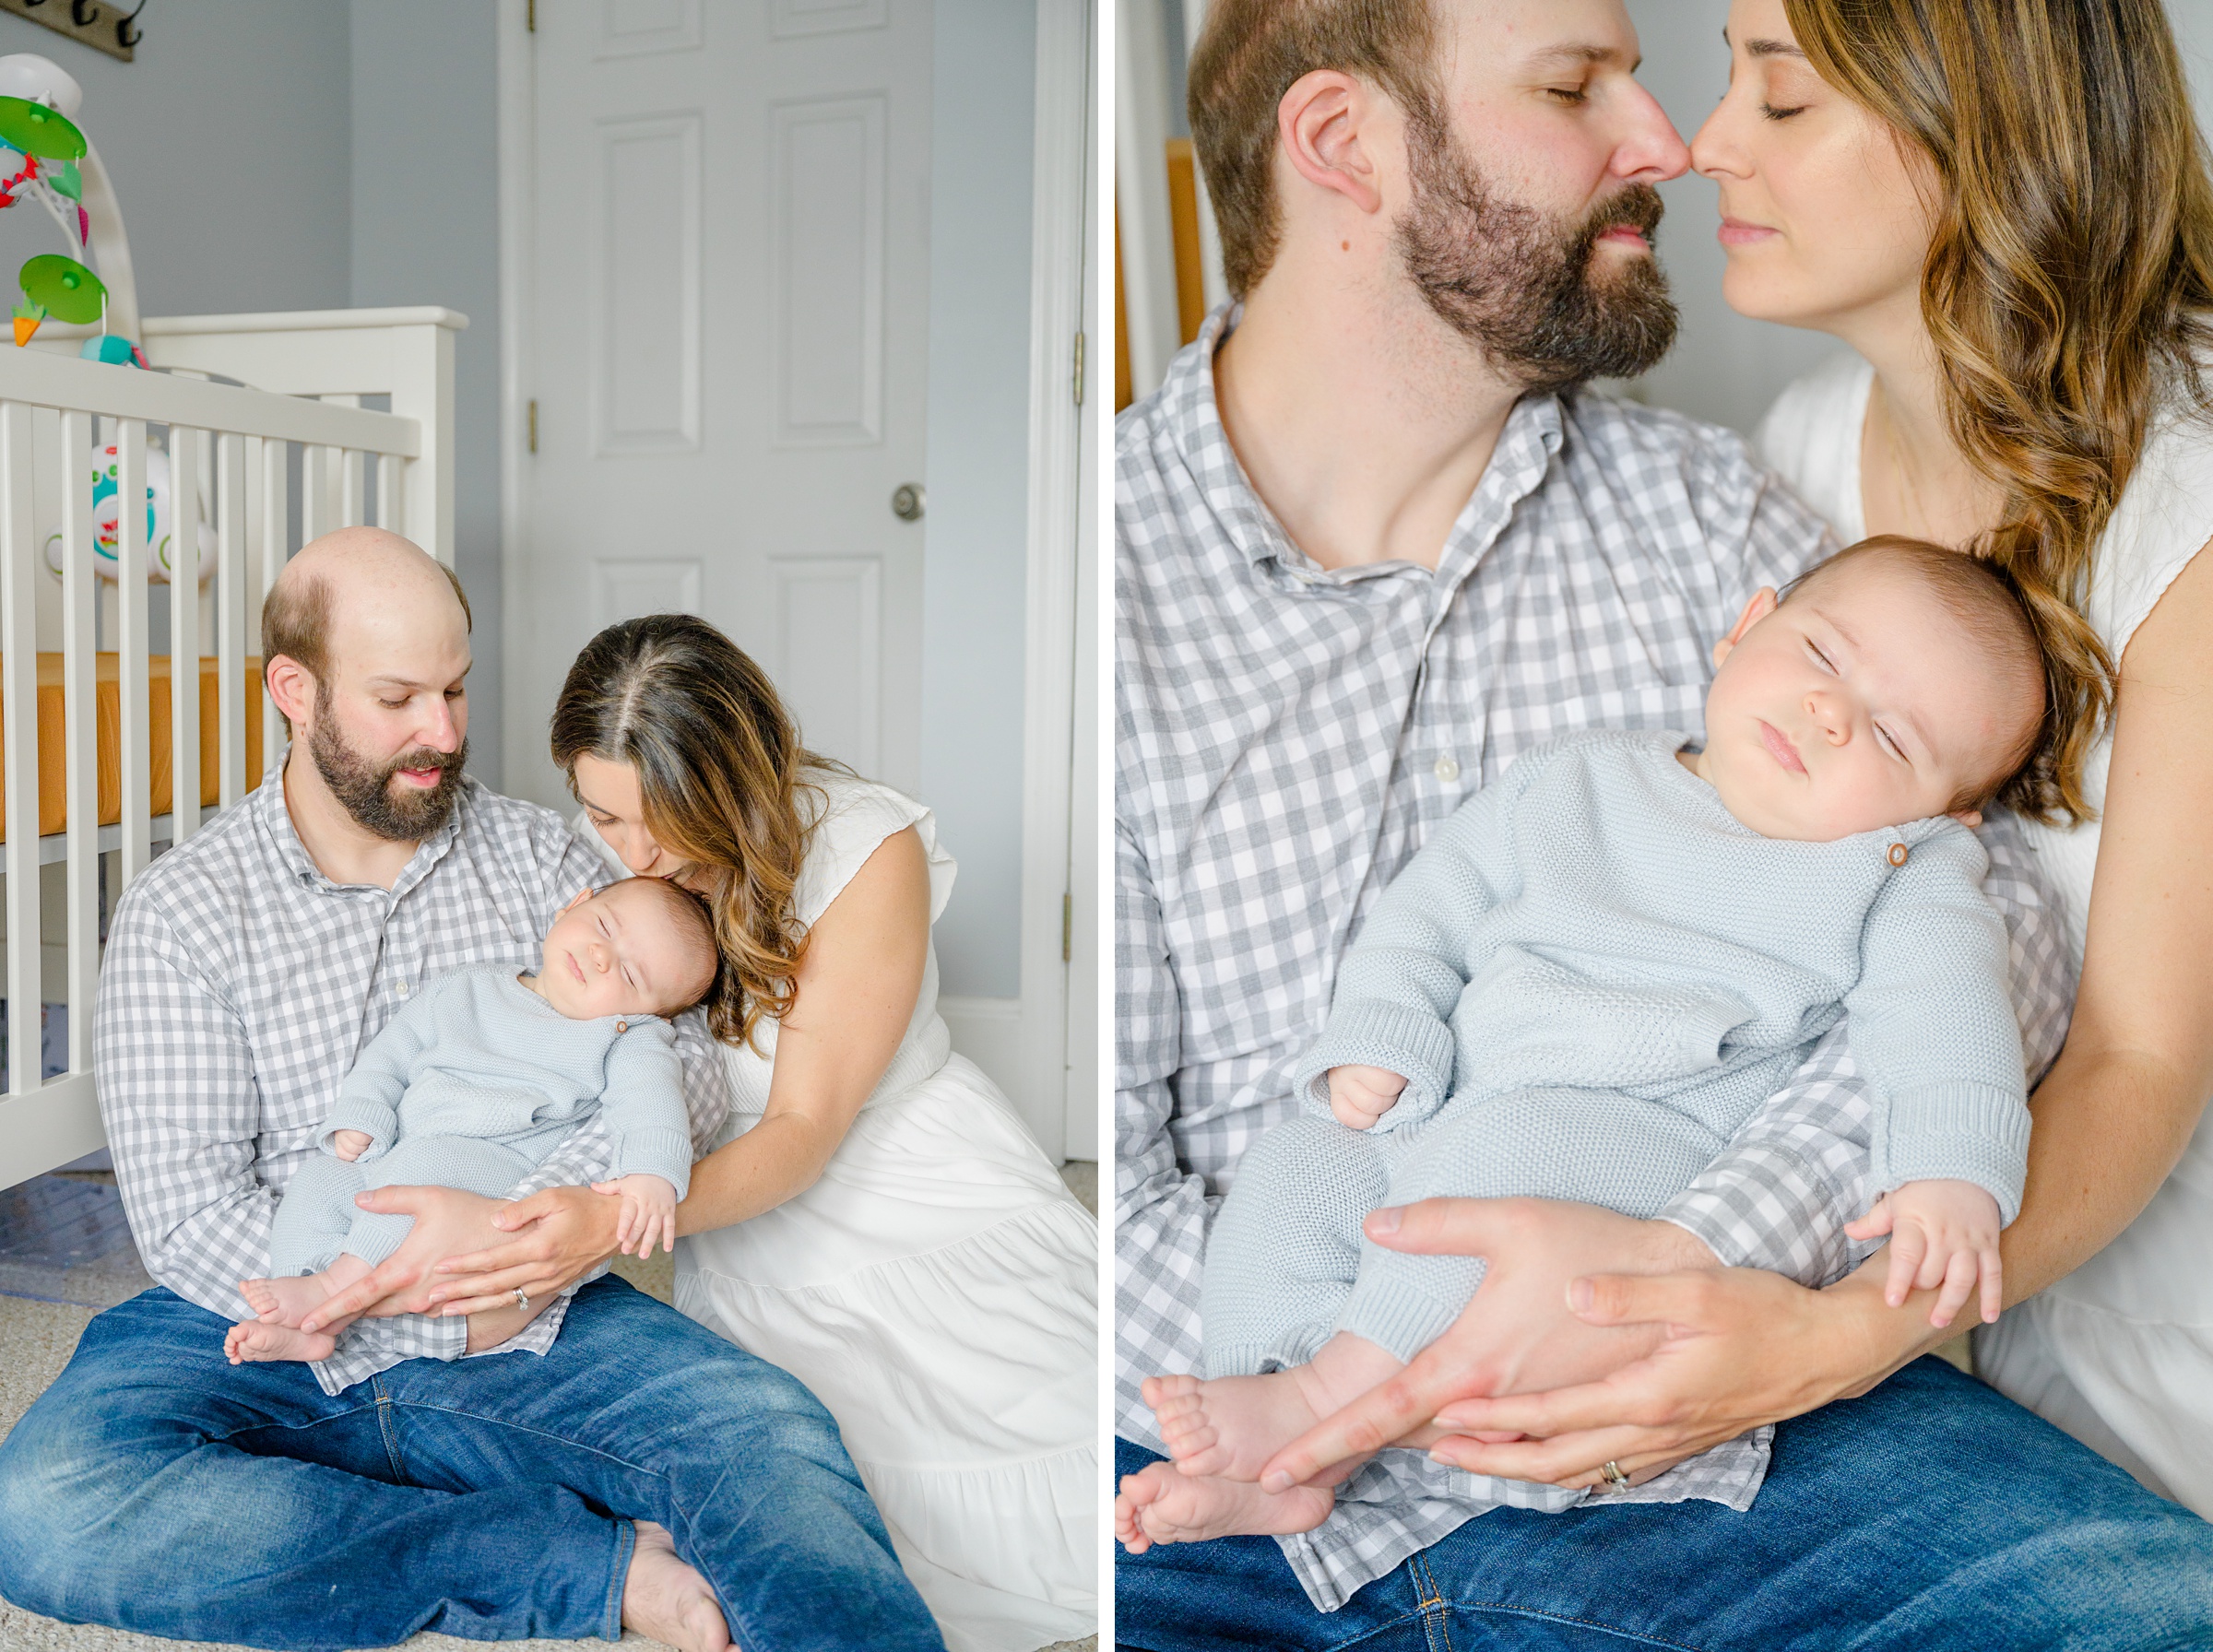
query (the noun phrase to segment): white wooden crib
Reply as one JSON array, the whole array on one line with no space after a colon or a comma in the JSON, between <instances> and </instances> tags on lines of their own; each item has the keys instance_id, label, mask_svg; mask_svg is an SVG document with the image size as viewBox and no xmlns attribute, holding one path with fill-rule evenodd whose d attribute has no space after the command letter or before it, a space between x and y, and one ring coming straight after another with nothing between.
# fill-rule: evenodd
<instances>
[{"instance_id":1,"label":"white wooden crib","mask_svg":"<svg viewBox=\"0 0 2213 1652\"><path fill-rule=\"evenodd\" d=\"M453 559L452 338L467 321L446 309L420 308L155 319L143 324L153 372L78 359L71 330L49 326L28 349L0 344L0 899L9 1039L0 1115L0 1188L75 1161L104 1144L94 1091L91 1012L100 963L103 857L108 910L161 843L179 843L259 782L247 755L277 752L283 724L258 684L258 608L278 570L301 542L344 525L392 525L450 566ZM145 499L149 426L166 427L177 571L167 652L155 649L148 621L147 513L122 509L112 584L97 574L91 478L95 449L114 443L120 500ZM66 1005L66 1071L41 1077L42 1005ZM191 601L195 516L213 529L214 576ZM296 532L289 492L295 448L300 479ZM62 577L49 570L46 542L58 532Z\"/></svg>"}]
</instances>

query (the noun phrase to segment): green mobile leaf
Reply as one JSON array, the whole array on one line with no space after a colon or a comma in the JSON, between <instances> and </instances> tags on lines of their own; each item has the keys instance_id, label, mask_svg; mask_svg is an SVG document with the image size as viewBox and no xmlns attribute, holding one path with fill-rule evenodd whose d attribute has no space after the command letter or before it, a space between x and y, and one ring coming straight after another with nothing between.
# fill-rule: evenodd
<instances>
[{"instance_id":1,"label":"green mobile leaf","mask_svg":"<svg viewBox=\"0 0 2213 1652\"><path fill-rule=\"evenodd\" d=\"M106 289L99 276L80 262L60 254L42 254L28 260L19 272L19 285L31 301L44 306L54 317L68 323L90 323L100 320L105 310Z\"/></svg>"},{"instance_id":2,"label":"green mobile leaf","mask_svg":"<svg viewBox=\"0 0 2213 1652\"><path fill-rule=\"evenodd\" d=\"M45 160L73 160L86 155L89 146L81 132L60 112L21 98L0 96L0 138L19 150Z\"/></svg>"},{"instance_id":3,"label":"green mobile leaf","mask_svg":"<svg viewBox=\"0 0 2213 1652\"><path fill-rule=\"evenodd\" d=\"M65 160L57 163L45 172L45 180L57 193L72 200L82 200L82 188L79 170L74 161Z\"/></svg>"}]
</instances>

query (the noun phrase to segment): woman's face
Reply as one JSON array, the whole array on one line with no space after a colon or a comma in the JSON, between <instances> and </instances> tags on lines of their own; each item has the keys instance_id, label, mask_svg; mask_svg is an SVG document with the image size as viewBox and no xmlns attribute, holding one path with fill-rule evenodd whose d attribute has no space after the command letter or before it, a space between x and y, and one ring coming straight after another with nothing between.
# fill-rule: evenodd
<instances>
[{"instance_id":1,"label":"woman's face","mask_svg":"<svg viewBox=\"0 0 2213 1652\"><path fill-rule=\"evenodd\" d=\"M1731 57L1729 89L1692 141L1692 166L1720 185L1721 239L1728 261L1722 291L1731 307L1750 317L1845 333L1886 313L1918 323L1920 278L1933 228L1927 203L1935 199L1935 171L1918 150L1909 156L1888 124L1817 77L1799 50L1781 0L1734 0L1726 32Z\"/></svg>"},{"instance_id":2,"label":"woman's face","mask_svg":"<svg viewBox=\"0 0 2213 1652\"><path fill-rule=\"evenodd\" d=\"M663 851L645 824L641 789L634 768L627 762L612 761L586 753L575 759L574 786L592 823L633 875L670 878L687 888L702 889L704 882L693 867Z\"/></svg>"}]
</instances>

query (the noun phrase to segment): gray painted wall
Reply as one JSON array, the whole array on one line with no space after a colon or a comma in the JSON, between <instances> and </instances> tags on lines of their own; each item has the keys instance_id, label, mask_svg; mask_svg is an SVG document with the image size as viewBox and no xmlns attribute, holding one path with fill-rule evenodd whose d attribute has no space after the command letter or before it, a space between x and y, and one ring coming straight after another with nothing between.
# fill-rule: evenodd
<instances>
[{"instance_id":1,"label":"gray painted wall","mask_svg":"<svg viewBox=\"0 0 2213 1652\"><path fill-rule=\"evenodd\" d=\"M1019 992L1032 164L1035 72L1035 10L1023 0L936 0L934 32L929 356L921 768L923 798L935 808L946 844L961 863L956 896L936 930L945 993L1012 997Z\"/></svg>"},{"instance_id":2,"label":"gray painted wall","mask_svg":"<svg viewBox=\"0 0 2213 1652\"><path fill-rule=\"evenodd\" d=\"M1798 375L1843 347L1827 335L1746 319L1730 311L1720 296L1724 257L1714 237L1718 212L1716 186L1693 172L1661 187L1668 209L1657 245L1684 318L1677 342L1667 359L1640 383L1649 400L1750 432L1780 390ZM1687 140L1725 90L1729 64L1721 33L1729 11L1727 0L1626 0L1645 53L1639 79L1654 93ZM2213 108L2213 0L2168 0L2168 10L2189 67L2200 113Z\"/></svg>"},{"instance_id":3,"label":"gray painted wall","mask_svg":"<svg viewBox=\"0 0 2213 1652\"><path fill-rule=\"evenodd\" d=\"M495 12L491 4L453 5L450 0L353 0L350 8L350 302L356 306L441 304L462 312L470 324L456 339L456 563L473 608L470 769L494 788L501 784L502 756L499 264L497 210Z\"/></svg>"},{"instance_id":4,"label":"gray painted wall","mask_svg":"<svg viewBox=\"0 0 2213 1652\"><path fill-rule=\"evenodd\" d=\"M124 64L22 18L0 14L0 53L32 52L55 61L85 88L81 122L111 173L128 230L142 313L155 315L341 307L349 303L349 104L347 0L164 0L148 10L135 63ZM13 272L24 256L63 250L59 230L33 206L0 213L0 286L14 299Z\"/></svg>"}]
</instances>

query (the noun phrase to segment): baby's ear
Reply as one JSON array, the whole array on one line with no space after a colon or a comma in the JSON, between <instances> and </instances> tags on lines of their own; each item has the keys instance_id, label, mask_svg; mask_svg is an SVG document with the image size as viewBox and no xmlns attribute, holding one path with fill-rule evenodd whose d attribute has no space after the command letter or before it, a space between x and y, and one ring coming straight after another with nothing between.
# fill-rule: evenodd
<instances>
[{"instance_id":1,"label":"baby's ear","mask_svg":"<svg viewBox=\"0 0 2213 1652\"><path fill-rule=\"evenodd\" d=\"M591 899L598 891L589 887L581 891L565 904L557 915L565 915L570 912Z\"/></svg>"},{"instance_id":2,"label":"baby's ear","mask_svg":"<svg viewBox=\"0 0 2213 1652\"><path fill-rule=\"evenodd\" d=\"M1968 809L1949 811L1950 817L1970 829L1977 828L1983 822L1982 812L1978 808Z\"/></svg>"},{"instance_id":3,"label":"baby's ear","mask_svg":"<svg viewBox=\"0 0 2213 1652\"><path fill-rule=\"evenodd\" d=\"M1711 655L1716 670L1754 625L1776 610L1780 602L1773 587L1761 587L1750 599L1728 634L1715 644Z\"/></svg>"}]
</instances>

